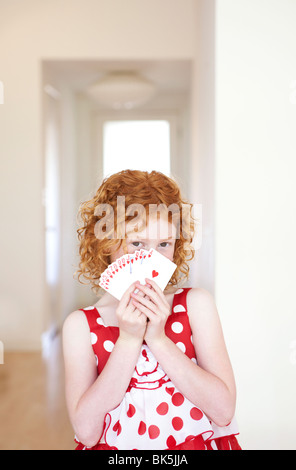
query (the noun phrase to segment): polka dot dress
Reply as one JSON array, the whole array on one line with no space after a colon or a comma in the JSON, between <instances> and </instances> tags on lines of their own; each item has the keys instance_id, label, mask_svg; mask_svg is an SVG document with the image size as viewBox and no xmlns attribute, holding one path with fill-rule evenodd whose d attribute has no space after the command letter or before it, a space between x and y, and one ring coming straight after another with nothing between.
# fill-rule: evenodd
<instances>
[{"instance_id":1,"label":"polka dot dress","mask_svg":"<svg viewBox=\"0 0 296 470\"><path fill-rule=\"evenodd\" d=\"M119 406L106 414L103 432L99 442L93 449L117 449L122 450L137 449L141 450L188 449L208 449L213 450L219 448L221 438L224 439L223 446L228 448L239 447L235 437L238 432L235 421L223 428L215 426L200 409L189 401L174 385L159 364L144 341L135 369L125 396ZM178 289L174 296L171 314L168 319L165 328L166 334L176 345L185 354L195 363L197 362L187 311L186 296L189 288ZM103 369L112 351L119 334L119 327L106 327L96 308L91 306L83 309L90 328L90 338L96 359L99 375ZM86 449L82 443L78 443L77 449ZM216 439L219 441L217 446Z\"/></svg>"}]
</instances>

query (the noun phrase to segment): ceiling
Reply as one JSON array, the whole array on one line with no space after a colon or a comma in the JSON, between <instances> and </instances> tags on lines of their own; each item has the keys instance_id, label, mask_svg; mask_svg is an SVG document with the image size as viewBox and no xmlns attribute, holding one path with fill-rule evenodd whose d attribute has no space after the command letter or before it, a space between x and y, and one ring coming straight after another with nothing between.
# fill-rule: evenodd
<instances>
[{"instance_id":1,"label":"ceiling","mask_svg":"<svg viewBox=\"0 0 296 470\"><path fill-rule=\"evenodd\" d=\"M144 60L105 60L101 61L91 60L47 60L43 61L44 83L48 83L57 87L68 87L74 91L83 93L88 87L110 72L117 71L131 71L139 73L156 85L158 91L154 101L155 106L163 100L167 102L170 97L172 105L176 106L190 93L191 81L191 61L187 60Z\"/></svg>"}]
</instances>

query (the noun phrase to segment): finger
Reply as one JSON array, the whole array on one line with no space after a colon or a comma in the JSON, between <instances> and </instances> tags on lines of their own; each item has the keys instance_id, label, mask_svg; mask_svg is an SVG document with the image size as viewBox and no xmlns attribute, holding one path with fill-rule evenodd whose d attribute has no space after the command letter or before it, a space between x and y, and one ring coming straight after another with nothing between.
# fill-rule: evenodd
<instances>
[{"instance_id":1,"label":"finger","mask_svg":"<svg viewBox=\"0 0 296 470\"><path fill-rule=\"evenodd\" d=\"M150 289L150 291L153 291L153 288L157 294L158 294L160 298L167 307L168 303L163 292L156 282L148 278L145 278L145 280L148 285Z\"/></svg>"},{"instance_id":2,"label":"finger","mask_svg":"<svg viewBox=\"0 0 296 470\"><path fill-rule=\"evenodd\" d=\"M166 305L166 301L164 297L164 302L162 299L158 293L158 292L155 291L153 287L151 288L147 286L138 285L137 283L137 288L139 288L142 292L146 294L146 296L150 298L160 309L162 305L163 306ZM163 295L161 290L159 287L159 290L161 293Z\"/></svg>"},{"instance_id":3,"label":"finger","mask_svg":"<svg viewBox=\"0 0 296 470\"><path fill-rule=\"evenodd\" d=\"M134 290L134 293L140 295L140 296L144 296L147 294L145 294L137 288ZM137 283L136 285L138 285Z\"/></svg>"},{"instance_id":4,"label":"finger","mask_svg":"<svg viewBox=\"0 0 296 470\"><path fill-rule=\"evenodd\" d=\"M155 303L148 299L148 297L142 297L140 298L138 294L136 294L132 293L131 296L134 300L150 309L150 310L156 314L159 312L159 308Z\"/></svg>"},{"instance_id":5,"label":"finger","mask_svg":"<svg viewBox=\"0 0 296 470\"><path fill-rule=\"evenodd\" d=\"M164 295L163 292L156 282L149 278L145 278L146 285L147 283L149 287L150 286L157 292L161 295Z\"/></svg>"},{"instance_id":6,"label":"finger","mask_svg":"<svg viewBox=\"0 0 296 470\"><path fill-rule=\"evenodd\" d=\"M126 308L130 302L130 294L135 290L137 281L136 281L130 285L124 293L120 301L120 305L121 307Z\"/></svg>"},{"instance_id":7,"label":"finger","mask_svg":"<svg viewBox=\"0 0 296 470\"><path fill-rule=\"evenodd\" d=\"M147 318L151 321L156 318L157 315L152 311L148 308L139 302L135 300L132 301L136 309L140 311L141 313L145 314Z\"/></svg>"},{"instance_id":8,"label":"finger","mask_svg":"<svg viewBox=\"0 0 296 470\"><path fill-rule=\"evenodd\" d=\"M129 311L133 314L137 314L139 316L143 315L141 311L136 308L132 301L133 300L132 296L134 295L132 294L137 294L139 299L147 296L146 295L146 294L140 291L139 289L135 288L130 294L129 302L127 307ZM135 281L136 285L138 281ZM148 318L145 316L144 314L145 318Z\"/></svg>"},{"instance_id":9,"label":"finger","mask_svg":"<svg viewBox=\"0 0 296 470\"><path fill-rule=\"evenodd\" d=\"M145 297L146 295L146 294L142 292L137 288L135 288L131 294L133 293L137 293L139 296L140 297ZM133 304L132 303L132 299L130 295L129 304L128 302L128 307L132 306L134 308ZM135 281L136 285L140 281Z\"/></svg>"}]
</instances>

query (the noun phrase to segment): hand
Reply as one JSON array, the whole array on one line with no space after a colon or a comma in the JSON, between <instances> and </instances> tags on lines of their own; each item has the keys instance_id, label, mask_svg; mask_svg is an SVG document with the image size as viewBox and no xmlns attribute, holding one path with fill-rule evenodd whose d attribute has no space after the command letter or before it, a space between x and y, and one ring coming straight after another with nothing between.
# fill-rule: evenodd
<instances>
[{"instance_id":1,"label":"hand","mask_svg":"<svg viewBox=\"0 0 296 470\"><path fill-rule=\"evenodd\" d=\"M139 283L136 283L136 287L146 296L142 298L139 294L131 293L131 298L132 296L134 306L148 318L147 328L146 329L144 338L147 344L166 338L165 330L165 326L167 319L171 312L171 308L159 286L152 280L146 278L146 285L144 286Z\"/></svg>"},{"instance_id":2,"label":"hand","mask_svg":"<svg viewBox=\"0 0 296 470\"><path fill-rule=\"evenodd\" d=\"M123 295L116 310L116 315L118 320L118 324L120 329L120 338L131 341L135 340L138 341L143 341L144 336L147 324L147 317L140 310L135 307L131 301L131 297L132 293L136 288L136 281L129 287ZM141 293L138 297L145 295Z\"/></svg>"}]
</instances>

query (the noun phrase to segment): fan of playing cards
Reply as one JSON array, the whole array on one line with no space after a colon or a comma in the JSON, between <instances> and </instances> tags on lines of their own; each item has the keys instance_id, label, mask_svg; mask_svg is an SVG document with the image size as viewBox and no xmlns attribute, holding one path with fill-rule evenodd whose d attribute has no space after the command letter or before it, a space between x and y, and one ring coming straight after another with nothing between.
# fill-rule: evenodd
<instances>
[{"instance_id":1,"label":"fan of playing cards","mask_svg":"<svg viewBox=\"0 0 296 470\"><path fill-rule=\"evenodd\" d=\"M163 291L169 281L177 266L177 265L161 254L152 248L148 251L142 249L130 254L123 255L105 269L100 278L99 285L117 299L120 300L123 294L132 283L138 280L141 284L145 284L145 277L154 280L161 289Z\"/></svg>"}]
</instances>

